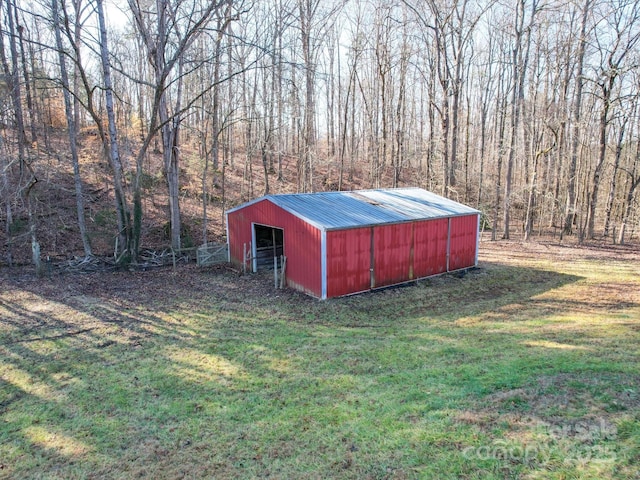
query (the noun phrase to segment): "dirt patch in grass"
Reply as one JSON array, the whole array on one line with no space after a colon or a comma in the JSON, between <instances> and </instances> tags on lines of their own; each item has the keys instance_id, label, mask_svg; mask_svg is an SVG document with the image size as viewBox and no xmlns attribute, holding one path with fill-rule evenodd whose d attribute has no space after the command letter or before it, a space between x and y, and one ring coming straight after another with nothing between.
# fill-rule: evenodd
<instances>
[{"instance_id":1,"label":"dirt patch in grass","mask_svg":"<svg viewBox=\"0 0 640 480\"><path fill-rule=\"evenodd\" d=\"M539 378L535 384L520 388L497 392L485 398L487 410L502 412L522 411L545 421L552 421L560 417L565 418L606 417L622 411L640 409L640 375L614 374L595 374L563 373Z\"/></svg>"}]
</instances>

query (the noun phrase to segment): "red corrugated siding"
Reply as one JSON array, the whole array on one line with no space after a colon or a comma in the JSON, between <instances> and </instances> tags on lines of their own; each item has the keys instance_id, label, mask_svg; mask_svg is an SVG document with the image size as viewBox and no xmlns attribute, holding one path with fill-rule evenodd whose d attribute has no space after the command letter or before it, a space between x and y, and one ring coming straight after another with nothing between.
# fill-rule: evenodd
<instances>
[{"instance_id":1,"label":"red corrugated siding","mask_svg":"<svg viewBox=\"0 0 640 480\"><path fill-rule=\"evenodd\" d=\"M356 228L345 230L331 231L327 232L327 297L334 297L368 290L370 286L371 242L371 228Z\"/></svg>"},{"instance_id":2,"label":"red corrugated siding","mask_svg":"<svg viewBox=\"0 0 640 480\"><path fill-rule=\"evenodd\" d=\"M251 224L252 220L250 215L255 205L251 205L247 207L228 214L227 219L229 253L231 262L241 265L243 261L243 250L245 244L248 250L252 240ZM248 270L251 266L247 264Z\"/></svg>"},{"instance_id":3,"label":"red corrugated siding","mask_svg":"<svg viewBox=\"0 0 640 480\"><path fill-rule=\"evenodd\" d=\"M317 297L322 297L321 249L321 234L320 230L306 223L294 216L288 215L288 222L281 224L284 231L284 253L287 257L286 276L287 285L294 288Z\"/></svg>"},{"instance_id":4,"label":"red corrugated siding","mask_svg":"<svg viewBox=\"0 0 640 480\"><path fill-rule=\"evenodd\" d=\"M477 214L467 216L335 231L326 232L326 253L327 297L334 297L369 290L372 286L371 278L372 256L372 234L373 238L374 288L400 283L445 272L447 268L447 235L450 230L449 249L449 271L470 267L475 264L477 243ZM318 297L322 297L321 258L321 231L265 199L240 209L228 215L229 248L232 261L241 264L244 244L249 248L252 238L251 222L284 229L284 251L287 258L287 285Z\"/></svg>"},{"instance_id":5,"label":"red corrugated siding","mask_svg":"<svg viewBox=\"0 0 640 480\"><path fill-rule=\"evenodd\" d=\"M450 246L449 271L470 267L475 265L478 229L478 216L474 214L469 216L455 217L451 218L450 235Z\"/></svg>"},{"instance_id":6,"label":"red corrugated siding","mask_svg":"<svg viewBox=\"0 0 640 480\"><path fill-rule=\"evenodd\" d=\"M414 225L414 274L415 278L420 278L445 272L447 265L447 250L448 218L417 222Z\"/></svg>"},{"instance_id":7,"label":"red corrugated siding","mask_svg":"<svg viewBox=\"0 0 640 480\"><path fill-rule=\"evenodd\" d=\"M286 279L289 286L318 297L322 295L321 286L321 232L316 228L277 206L267 200L262 200L233 212L228 215L228 238L231 260L238 264L242 264L243 246L246 242L248 250L252 237L252 222L284 229L284 254L287 258Z\"/></svg>"},{"instance_id":8,"label":"red corrugated siding","mask_svg":"<svg viewBox=\"0 0 640 480\"><path fill-rule=\"evenodd\" d=\"M413 223L403 223L374 227L374 276L375 280L374 287L378 287L400 283L414 278L411 266L413 237Z\"/></svg>"}]
</instances>

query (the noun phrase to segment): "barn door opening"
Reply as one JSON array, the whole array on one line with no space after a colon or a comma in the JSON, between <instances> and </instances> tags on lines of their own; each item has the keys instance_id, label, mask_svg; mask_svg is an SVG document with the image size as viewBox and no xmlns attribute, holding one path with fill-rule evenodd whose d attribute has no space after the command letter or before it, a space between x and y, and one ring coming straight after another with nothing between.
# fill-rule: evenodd
<instances>
[{"instance_id":1,"label":"barn door opening","mask_svg":"<svg viewBox=\"0 0 640 480\"><path fill-rule=\"evenodd\" d=\"M284 253L284 233L283 229L257 224L253 224L253 250L252 254L253 260L253 271L256 272L269 269L273 270L274 266L274 256L278 259L278 266L280 266L281 257Z\"/></svg>"}]
</instances>

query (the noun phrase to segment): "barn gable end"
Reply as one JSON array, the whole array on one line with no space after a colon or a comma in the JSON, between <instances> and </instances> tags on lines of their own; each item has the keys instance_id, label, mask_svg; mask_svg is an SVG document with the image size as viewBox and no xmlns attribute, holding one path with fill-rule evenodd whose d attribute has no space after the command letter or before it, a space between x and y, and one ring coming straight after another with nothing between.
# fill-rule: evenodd
<instances>
[{"instance_id":1,"label":"barn gable end","mask_svg":"<svg viewBox=\"0 0 640 480\"><path fill-rule=\"evenodd\" d=\"M230 261L239 265L243 264L243 253L256 250L255 231L255 225L283 229L284 256L287 256L286 274L287 284L291 287L319 298L322 296L322 291L320 243L321 231L317 228L276 205L267 198L263 198L256 202L251 202L242 207L228 212L227 217L227 230ZM254 265L249 261L246 266L250 270L254 270Z\"/></svg>"}]
</instances>

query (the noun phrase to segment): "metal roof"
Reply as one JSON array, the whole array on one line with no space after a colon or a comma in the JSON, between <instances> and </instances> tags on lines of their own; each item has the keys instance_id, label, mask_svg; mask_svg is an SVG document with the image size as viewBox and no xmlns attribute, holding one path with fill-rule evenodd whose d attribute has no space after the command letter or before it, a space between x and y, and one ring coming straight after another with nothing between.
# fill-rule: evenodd
<instances>
[{"instance_id":1,"label":"metal roof","mask_svg":"<svg viewBox=\"0 0 640 480\"><path fill-rule=\"evenodd\" d=\"M442 218L480 213L479 211L457 202L419 188L399 188L395 189L385 189L352 191L267 195L228 211L228 214L263 200L267 200L322 230L330 230L369 226L383 224Z\"/></svg>"}]
</instances>

